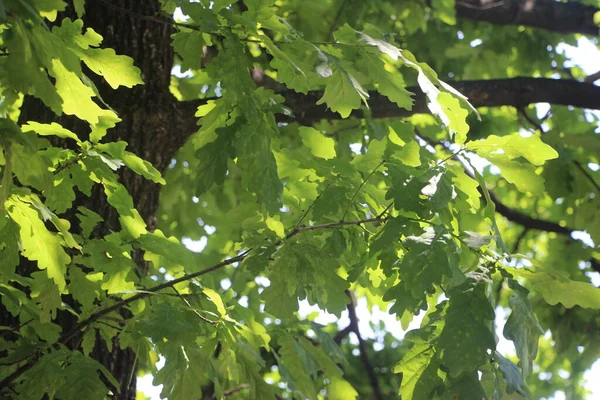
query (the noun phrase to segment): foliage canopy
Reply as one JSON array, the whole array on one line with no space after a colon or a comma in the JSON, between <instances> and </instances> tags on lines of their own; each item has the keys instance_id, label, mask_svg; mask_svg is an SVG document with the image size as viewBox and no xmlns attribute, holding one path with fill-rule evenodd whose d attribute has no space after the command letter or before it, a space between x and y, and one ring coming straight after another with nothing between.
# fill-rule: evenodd
<instances>
[{"instance_id":1,"label":"foliage canopy","mask_svg":"<svg viewBox=\"0 0 600 400\"><path fill-rule=\"evenodd\" d=\"M574 44L578 35L524 26L500 26L469 20L454 1L388 1L200 0L122 1L0 0L0 213L0 396L7 399L130 399L136 376L151 373L166 399L229 398L374 399L508 399L548 397L560 388L571 399L584 398L583 373L599 358L600 291L590 282L600 268L599 175L600 136L594 132L598 117L585 109L586 93L599 94L578 68L562 69L568 60L556 47L561 43ZM400 339L381 323L371 322L374 337L365 336L367 313L356 312L360 305L395 314L403 329L414 328ZM551 93L549 113L538 119L533 103L544 101L544 86ZM514 344L514 353L502 354L498 342ZM590 234L587 243L571 237L576 230ZM320 323L324 311L343 322ZM513 85L521 85L510 100L502 99ZM310 304L323 312L305 315Z\"/></svg>"}]
</instances>

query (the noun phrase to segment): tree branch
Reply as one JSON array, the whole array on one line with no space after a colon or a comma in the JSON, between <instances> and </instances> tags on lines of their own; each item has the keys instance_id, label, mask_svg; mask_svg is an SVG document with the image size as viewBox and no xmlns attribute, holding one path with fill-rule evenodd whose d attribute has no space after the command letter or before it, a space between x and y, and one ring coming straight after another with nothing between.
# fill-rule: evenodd
<instances>
[{"instance_id":1,"label":"tree branch","mask_svg":"<svg viewBox=\"0 0 600 400\"><path fill-rule=\"evenodd\" d=\"M560 2L553 0L457 0L455 6L457 17L486 22L498 25L520 25L542 29L554 32L572 34L577 33L594 36L599 36L600 28L594 24L594 14L600 10L596 7L575 1Z\"/></svg>"},{"instance_id":2,"label":"tree branch","mask_svg":"<svg viewBox=\"0 0 600 400\"><path fill-rule=\"evenodd\" d=\"M103 308L93 313L87 318L78 323L72 330L63 334L59 339L58 343L65 345L81 331L104 316L118 310L135 301L149 296L164 289L173 287L179 283L191 280L235 263L240 262L246 258L252 249L249 249L236 256L223 261L210 267L197 272L185 275L177 279L171 280L147 289L133 296L118 302L109 307ZM285 238L286 240L302 232L323 229L327 229L351 225L359 226L365 223L385 222L388 218L382 217L353 221L342 221L311 226L297 226L288 233ZM11 374L0 381L0 387L7 387L16 379L35 365L35 361L24 364ZM280 240L276 245L282 244L285 240Z\"/></svg>"},{"instance_id":3,"label":"tree branch","mask_svg":"<svg viewBox=\"0 0 600 400\"><path fill-rule=\"evenodd\" d=\"M516 78L449 82L453 87L466 96L474 107L488 107L511 106L518 108L537 103L546 103L590 109L600 109L600 87L592 84L571 80L540 78L520 77ZM310 125L322 119L336 120L341 119L340 115L328 109L325 104L319 105L315 104L323 96L323 91L313 91L306 94L297 93L291 90L284 90L279 93L285 97L285 105L292 110L294 117L278 115L278 121L283 122L289 122L296 121L305 125ZM401 108L386 97L374 91L369 92L370 97L368 101L371 118L383 118L406 117L414 114L429 113L426 96L419 87L409 87L406 89L414 94L414 104L411 110ZM196 128L196 120L193 116L198 106L205 104L208 99L184 102L179 105L190 117L189 126L192 133ZM352 111L351 116L358 117L365 116L362 109Z\"/></svg>"},{"instance_id":4,"label":"tree branch","mask_svg":"<svg viewBox=\"0 0 600 400\"><path fill-rule=\"evenodd\" d=\"M370 385L373 391L373 399L382 400L383 396L380 389L378 380L368 354L366 343L360 333L357 314L356 311L356 299L352 291L346 290L346 293L350 299L350 301L347 306L350 322L349 327L351 332L353 332L357 337L359 344L360 357L366 373L369 379Z\"/></svg>"}]
</instances>

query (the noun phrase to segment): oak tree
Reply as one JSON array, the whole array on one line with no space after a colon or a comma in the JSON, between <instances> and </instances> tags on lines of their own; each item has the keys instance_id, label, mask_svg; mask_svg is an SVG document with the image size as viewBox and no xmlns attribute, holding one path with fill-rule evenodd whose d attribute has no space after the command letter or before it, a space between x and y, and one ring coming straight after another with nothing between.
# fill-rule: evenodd
<instances>
[{"instance_id":1,"label":"oak tree","mask_svg":"<svg viewBox=\"0 0 600 400\"><path fill-rule=\"evenodd\" d=\"M583 374L599 358L600 292L594 285L600 272L600 136L597 131L600 88L560 50L584 36L597 43L599 1L505 0L364 1L354 0L137 0L0 0L0 397L10 399L136 399L136 377L151 373L167 399L251 398L340 399L507 399L548 397L561 389L569 399L584 399ZM392 314L408 332L403 337L370 317L361 307ZM515 352L504 352L499 343L513 343Z\"/></svg>"}]
</instances>

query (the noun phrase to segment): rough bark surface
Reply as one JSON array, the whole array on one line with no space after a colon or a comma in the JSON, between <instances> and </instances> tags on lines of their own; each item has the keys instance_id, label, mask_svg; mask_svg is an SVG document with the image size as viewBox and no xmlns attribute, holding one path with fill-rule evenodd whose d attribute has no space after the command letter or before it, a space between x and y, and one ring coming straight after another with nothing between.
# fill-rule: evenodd
<instances>
[{"instance_id":1,"label":"rough bark surface","mask_svg":"<svg viewBox=\"0 0 600 400\"><path fill-rule=\"evenodd\" d=\"M95 82L103 98L118 114L122 121L110 131L107 140L122 140L128 142L128 150L149 161L160 171L164 171L175 154L189 136L191 125L187 125L188 131L178 129L179 121L193 116L183 117L177 107L177 101L169 92L170 76L173 63L173 55L170 36L173 30L170 24L140 18L128 13L129 9L137 14L157 17L161 5L155 0L112 0L109 6L101 1L86 1L86 27L90 27L103 36L102 46L113 48L119 54L128 55L134 59L134 63L142 72L143 86L114 90L99 79L95 79L92 72L87 75ZM136 396L135 373L135 354L130 350L120 348L117 340L109 352L104 341L98 340L92 356L106 366L120 384L119 392L112 397L121 400L134 400ZM154 229L160 186L124 168L119 177L134 199L134 203L150 230ZM57 117L38 100L27 98L22 109L21 122L31 120L45 122L55 121L85 137L89 132L88 125L68 116ZM84 205L102 216L105 220L95 233L99 235L120 230L116 212L107 202L102 187L94 187L92 197L78 195L73 207ZM59 314L58 320L64 332L71 330L77 321L68 313ZM27 275L38 269L35 264L23 259L19 269L20 274ZM5 310L0 309L0 325L19 325ZM142 274L145 268L140 256L133 254ZM63 16L74 18L72 7ZM67 147L68 143L56 141L54 145ZM69 346L80 342L79 338L74 338ZM72 226L78 226L75 219Z\"/></svg>"},{"instance_id":2,"label":"rough bark surface","mask_svg":"<svg viewBox=\"0 0 600 400\"><path fill-rule=\"evenodd\" d=\"M594 22L594 15L600 8L574 1L561 2L553 0L457 0L455 6L457 17L470 19L500 25L523 25L561 33L578 33L595 36L600 35L600 29Z\"/></svg>"}]
</instances>

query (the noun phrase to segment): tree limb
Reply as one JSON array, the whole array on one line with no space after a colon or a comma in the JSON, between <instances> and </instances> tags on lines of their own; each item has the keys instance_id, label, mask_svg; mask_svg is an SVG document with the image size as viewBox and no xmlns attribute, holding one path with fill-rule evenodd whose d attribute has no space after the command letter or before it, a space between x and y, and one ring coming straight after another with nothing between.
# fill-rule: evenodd
<instances>
[{"instance_id":1,"label":"tree limb","mask_svg":"<svg viewBox=\"0 0 600 400\"><path fill-rule=\"evenodd\" d=\"M100 309L93 313L87 318L82 320L72 329L59 337L58 343L65 345L81 331L97 321L104 316L120 309L135 301L149 296L165 289L174 287L178 283L185 282L220 269L228 265L243 261L248 255L252 249L249 249L236 256L223 261L205 269L163 283L147 289L131 297L122 300L108 307ZM305 231L311 231L321 229L327 229L344 226L353 225L359 226L365 223L385 222L387 217L377 217L362 220L352 221L342 221L310 226L298 226L293 229L286 235L285 240ZM0 388L8 387L11 383L34 366L36 361L31 361L24 364L11 374L4 378L0 383ZM281 239L276 245L283 243Z\"/></svg>"},{"instance_id":2,"label":"tree limb","mask_svg":"<svg viewBox=\"0 0 600 400\"><path fill-rule=\"evenodd\" d=\"M346 290L346 293L350 299L350 301L347 306L350 321L349 328L357 337L359 344L360 357L371 386L373 393L373 398L379 400L384 399L380 389L378 380L368 354L366 343L361 334L359 329L358 318L356 311L356 299L353 292Z\"/></svg>"},{"instance_id":3,"label":"tree limb","mask_svg":"<svg viewBox=\"0 0 600 400\"><path fill-rule=\"evenodd\" d=\"M498 25L520 25L542 29L554 32L572 34L577 33L594 36L600 35L600 29L594 22L594 14L600 10L599 8L576 1L561 2L553 0L457 0L455 6L457 17L490 23Z\"/></svg>"},{"instance_id":4,"label":"tree limb","mask_svg":"<svg viewBox=\"0 0 600 400\"><path fill-rule=\"evenodd\" d=\"M537 103L546 103L590 109L600 109L600 86L573 80L520 77L516 78L449 82L453 87L466 96L474 107L488 107L511 106L518 108ZM313 91L306 94L297 93L291 90L284 90L279 93L285 97L285 105L291 109L294 117L278 115L278 121L283 122L289 122L296 121L305 125L310 125L322 119L336 120L341 119L339 114L328 109L325 104L317 105L317 101L323 96L323 91ZM406 89L414 94L414 104L411 110L401 108L386 97L374 91L369 92L370 97L368 101L370 115L374 118L383 118L406 117L414 114L429 113L426 96L419 87L410 87ZM180 104L190 117L188 125L192 133L196 128L196 119L192 117L198 106L205 104L208 99L184 102ZM363 109L352 111L351 117L364 117Z\"/></svg>"}]
</instances>

